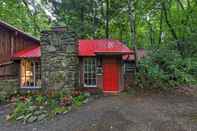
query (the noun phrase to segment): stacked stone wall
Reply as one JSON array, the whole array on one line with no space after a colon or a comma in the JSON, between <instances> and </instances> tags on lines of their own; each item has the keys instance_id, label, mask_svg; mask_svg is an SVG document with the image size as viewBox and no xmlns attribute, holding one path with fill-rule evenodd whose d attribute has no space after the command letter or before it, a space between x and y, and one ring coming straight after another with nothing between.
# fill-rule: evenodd
<instances>
[{"instance_id":1,"label":"stacked stone wall","mask_svg":"<svg viewBox=\"0 0 197 131\"><path fill-rule=\"evenodd\" d=\"M19 87L19 80L16 78L11 78L7 79L0 79L0 96L3 96L1 97L5 96L9 96L11 94L15 93Z\"/></svg>"},{"instance_id":2,"label":"stacked stone wall","mask_svg":"<svg viewBox=\"0 0 197 131\"><path fill-rule=\"evenodd\" d=\"M57 89L68 88L73 88L78 87L79 81L79 68L78 49L77 38L74 32L68 30L68 29L60 27L58 27L52 29L48 31L43 31L41 35L41 62L42 86L43 88L52 89L59 90Z\"/></svg>"}]
</instances>

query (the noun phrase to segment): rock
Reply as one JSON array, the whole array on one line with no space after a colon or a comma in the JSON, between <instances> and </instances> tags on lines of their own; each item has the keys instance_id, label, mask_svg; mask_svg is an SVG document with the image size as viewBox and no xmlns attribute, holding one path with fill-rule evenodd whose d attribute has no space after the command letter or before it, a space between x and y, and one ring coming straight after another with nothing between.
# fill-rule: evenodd
<instances>
[{"instance_id":1,"label":"rock","mask_svg":"<svg viewBox=\"0 0 197 131\"><path fill-rule=\"evenodd\" d=\"M16 91L19 86L19 79L12 78L14 79L10 79L0 80L0 96L1 98L0 99L8 96L12 94L16 93Z\"/></svg>"},{"instance_id":2,"label":"rock","mask_svg":"<svg viewBox=\"0 0 197 131\"><path fill-rule=\"evenodd\" d=\"M57 49L53 46L49 46L47 47L49 52L55 52L56 50Z\"/></svg>"}]
</instances>

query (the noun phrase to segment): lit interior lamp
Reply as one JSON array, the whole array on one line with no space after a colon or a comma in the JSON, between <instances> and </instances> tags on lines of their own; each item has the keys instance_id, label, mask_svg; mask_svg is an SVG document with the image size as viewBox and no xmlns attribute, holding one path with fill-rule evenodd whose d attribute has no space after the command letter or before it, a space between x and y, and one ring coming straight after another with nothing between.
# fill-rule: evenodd
<instances>
[{"instance_id":1,"label":"lit interior lamp","mask_svg":"<svg viewBox=\"0 0 197 131\"><path fill-rule=\"evenodd\" d=\"M32 76L33 75L32 71L26 71L26 76Z\"/></svg>"},{"instance_id":2,"label":"lit interior lamp","mask_svg":"<svg viewBox=\"0 0 197 131\"><path fill-rule=\"evenodd\" d=\"M28 77L29 76L33 76L33 75L32 71L25 71L26 77L27 75L26 80L25 86L26 85L27 86L31 86L32 81L31 77Z\"/></svg>"}]
</instances>

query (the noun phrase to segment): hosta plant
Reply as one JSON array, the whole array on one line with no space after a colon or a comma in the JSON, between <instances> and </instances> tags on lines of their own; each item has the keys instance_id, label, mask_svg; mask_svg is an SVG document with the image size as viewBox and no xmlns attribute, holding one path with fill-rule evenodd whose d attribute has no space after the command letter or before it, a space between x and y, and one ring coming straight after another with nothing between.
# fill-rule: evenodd
<instances>
[{"instance_id":1,"label":"hosta plant","mask_svg":"<svg viewBox=\"0 0 197 131\"><path fill-rule=\"evenodd\" d=\"M69 96L67 93L57 92L52 95L48 96L44 95L20 96L16 97L15 104L14 108L9 115L8 114L6 118L7 120L16 121L21 121L24 123L30 123L36 121L40 121L46 119L50 119L59 114L64 114L71 110L72 105L79 106L86 102L88 100L89 94L90 93L84 93L76 91L75 91L70 94Z\"/></svg>"}]
</instances>

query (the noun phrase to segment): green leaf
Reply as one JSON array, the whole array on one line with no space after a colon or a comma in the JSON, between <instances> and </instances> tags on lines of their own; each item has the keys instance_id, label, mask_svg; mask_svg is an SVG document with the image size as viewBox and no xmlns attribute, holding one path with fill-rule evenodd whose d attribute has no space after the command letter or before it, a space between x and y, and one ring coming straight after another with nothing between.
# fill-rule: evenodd
<instances>
[{"instance_id":1,"label":"green leaf","mask_svg":"<svg viewBox=\"0 0 197 131\"><path fill-rule=\"evenodd\" d=\"M36 112L35 110L34 115L38 115L42 114L42 111L40 110L37 111Z\"/></svg>"},{"instance_id":2,"label":"green leaf","mask_svg":"<svg viewBox=\"0 0 197 131\"><path fill-rule=\"evenodd\" d=\"M37 116L33 116L29 117L30 118L26 121L29 123L31 123L37 120Z\"/></svg>"},{"instance_id":3,"label":"green leaf","mask_svg":"<svg viewBox=\"0 0 197 131\"><path fill-rule=\"evenodd\" d=\"M18 117L17 116L16 121L19 121L25 118L25 115L23 115Z\"/></svg>"},{"instance_id":4,"label":"green leaf","mask_svg":"<svg viewBox=\"0 0 197 131\"><path fill-rule=\"evenodd\" d=\"M47 114L42 114L38 116L37 120L40 121L46 118L47 116Z\"/></svg>"},{"instance_id":5,"label":"green leaf","mask_svg":"<svg viewBox=\"0 0 197 131\"><path fill-rule=\"evenodd\" d=\"M31 115L32 117L32 113L27 114L24 118L24 120L27 120Z\"/></svg>"}]
</instances>

